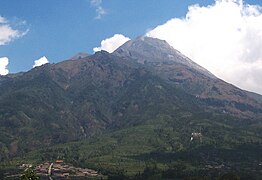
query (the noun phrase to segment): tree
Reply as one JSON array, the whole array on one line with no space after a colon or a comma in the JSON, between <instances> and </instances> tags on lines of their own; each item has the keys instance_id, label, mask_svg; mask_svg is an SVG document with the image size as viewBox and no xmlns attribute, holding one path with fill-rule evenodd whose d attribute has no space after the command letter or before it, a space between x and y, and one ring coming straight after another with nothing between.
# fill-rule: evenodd
<instances>
[{"instance_id":1,"label":"tree","mask_svg":"<svg viewBox=\"0 0 262 180\"><path fill-rule=\"evenodd\" d=\"M225 174L219 179L222 180L240 180L240 178L237 174L233 172L230 172Z\"/></svg>"},{"instance_id":2,"label":"tree","mask_svg":"<svg viewBox=\"0 0 262 180\"><path fill-rule=\"evenodd\" d=\"M32 168L27 168L24 172L21 177L21 180L39 180L39 178L36 174Z\"/></svg>"}]
</instances>

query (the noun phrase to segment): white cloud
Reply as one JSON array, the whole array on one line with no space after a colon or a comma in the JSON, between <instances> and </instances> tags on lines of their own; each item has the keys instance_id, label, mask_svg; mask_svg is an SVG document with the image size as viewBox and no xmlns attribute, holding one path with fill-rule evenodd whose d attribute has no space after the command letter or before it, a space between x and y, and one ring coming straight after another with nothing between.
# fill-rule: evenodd
<instances>
[{"instance_id":1,"label":"white cloud","mask_svg":"<svg viewBox=\"0 0 262 180\"><path fill-rule=\"evenodd\" d=\"M4 17L0 16L0 23L6 23L6 19Z\"/></svg>"},{"instance_id":2,"label":"white cloud","mask_svg":"<svg viewBox=\"0 0 262 180\"><path fill-rule=\"evenodd\" d=\"M115 35L111 37L101 41L101 45L102 46L93 48L94 53L95 52L99 51L104 50L110 53L111 53L115 50L120 46L129 40L130 40L130 38L123 36L125 35L119 34L115 34Z\"/></svg>"},{"instance_id":3,"label":"white cloud","mask_svg":"<svg viewBox=\"0 0 262 180\"><path fill-rule=\"evenodd\" d=\"M35 67L41 66L47 63L49 63L48 59L44 56L39 59L34 61L33 69Z\"/></svg>"},{"instance_id":4,"label":"white cloud","mask_svg":"<svg viewBox=\"0 0 262 180\"><path fill-rule=\"evenodd\" d=\"M102 4L102 0L91 0L90 3L94 6L100 6Z\"/></svg>"},{"instance_id":5,"label":"white cloud","mask_svg":"<svg viewBox=\"0 0 262 180\"><path fill-rule=\"evenodd\" d=\"M90 4L94 7L95 7L95 8L97 15L95 18L96 19L101 19L103 15L107 14L106 10L102 7L102 0L90 0Z\"/></svg>"},{"instance_id":6,"label":"white cloud","mask_svg":"<svg viewBox=\"0 0 262 180\"><path fill-rule=\"evenodd\" d=\"M13 40L20 37L24 36L28 31L29 30L22 32L24 31L21 31L17 30L12 27L11 26L6 18L5 18L1 16L0 17L0 45L5 45L12 41Z\"/></svg>"},{"instance_id":7,"label":"white cloud","mask_svg":"<svg viewBox=\"0 0 262 180\"><path fill-rule=\"evenodd\" d=\"M7 57L1 57L0 60L0 75L7 75L9 72L7 68L7 66L9 63L9 61ZM0 20L1 22L1 17Z\"/></svg>"},{"instance_id":8,"label":"white cloud","mask_svg":"<svg viewBox=\"0 0 262 180\"><path fill-rule=\"evenodd\" d=\"M262 95L262 49L262 16L261 7L257 5L250 5L245 3L241 0L216 0L214 4L204 7L197 5L190 6L185 18L174 18L148 32L147 36L153 37L166 40L171 45L196 62L206 68L219 77L242 88L260 93Z\"/></svg>"}]
</instances>

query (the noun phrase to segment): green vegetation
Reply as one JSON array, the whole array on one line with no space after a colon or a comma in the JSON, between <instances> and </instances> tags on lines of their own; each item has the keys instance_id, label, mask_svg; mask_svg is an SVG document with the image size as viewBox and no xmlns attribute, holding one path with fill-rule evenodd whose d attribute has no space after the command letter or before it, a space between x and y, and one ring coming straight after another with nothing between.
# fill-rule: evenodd
<instances>
[{"instance_id":1,"label":"green vegetation","mask_svg":"<svg viewBox=\"0 0 262 180\"><path fill-rule=\"evenodd\" d=\"M245 127L238 126L239 120L230 117L217 115L208 113L198 113L199 121L194 118L198 116L187 117L181 121L176 122L169 117L162 115L138 125L110 132L82 141L69 143L52 147L48 147L31 153L25 156L24 160L32 160L36 163L58 159L63 159L76 166L93 168L111 177L118 177L147 179L152 179L151 175L165 179L172 178L206 177L208 180L212 177L219 177L223 174L233 171L237 172L238 176L245 177L252 171L252 177L261 177L260 166L260 162L262 162L262 149L261 138L257 137L251 130L243 132L239 130ZM196 139L190 142L190 132L201 129L203 136L202 141ZM217 122L213 120L220 120L220 117L224 119L224 122ZM200 120L205 117L205 121Z\"/></svg>"},{"instance_id":2,"label":"green vegetation","mask_svg":"<svg viewBox=\"0 0 262 180\"><path fill-rule=\"evenodd\" d=\"M32 168L28 168L28 170L27 168L23 174L22 174L20 179L23 180L36 180L40 179L36 174Z\"/></svg>"},{"instance_id":3,"label":"green vegetation","mask_svg":"<svg viewBox=\"0 0 262 180\"><path fill-rule=\"evenodd\" d=\"M4 177L7 172L11 172L24 162L36 165L43 162L61 159L78 167L86 167L95 169L113 179L188 179L241 178L258 179L262 177L261 167L262 159L262 145L261 104L250 98L242 91L217 79L212 79L197 71L179 63L159 62L140 64L127 57L123 59L114 55L103 52L75 61L70 60L57 64L40 66L20 75L1 80L0 89L0 178ZM200 135L192 138L192 132Z\"/></svg>"}]
</instances>

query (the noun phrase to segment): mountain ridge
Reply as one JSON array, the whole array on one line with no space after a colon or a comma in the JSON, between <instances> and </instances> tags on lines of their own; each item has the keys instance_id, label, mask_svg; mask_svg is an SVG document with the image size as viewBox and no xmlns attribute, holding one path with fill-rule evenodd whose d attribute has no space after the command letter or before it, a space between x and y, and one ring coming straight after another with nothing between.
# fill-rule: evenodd
<instances>
[{"instance_id":1,"label":"mountain ridge","mask_svg":"<svg viewBox=\"0 0 262 180\"><path fill-rule=\"evenodd\" d=\"M74 58L55 64L47 64L34 68L27 72L0 79L0 160L3 161L40 151L39 156L34 159L47 160L51 157L62 157L77 162L93 162L96 167L101 166L99 157L105 158L106 163L113 162L116 156L123 162L125 158L134 163L134 157L148 161L145 157L153 158L155 154L190 153L192 149L206 147L226 149L227 148L237 148L240 144L253 142L258 144L262 143L261 125L262 117L262 104L255 100L258 96L251 97L247 92L240 89L217 78L175 50L164 41L149 38L139 39L128 42L111 54L105 51L97 52L93 55ZM199 133L200 129L203 136L203 144L190 141L191 134L195 132ZM73 149L79 147L78 156L69 155L69 147ZM113 153L114 148L118 151L117 155ZM173 57L167 56L173 53Z\"/></svg>"},{"instance_id":2,"label":"mountain ridge","mask_svg":"<svg viewBox=\"0 0 262 180\"><path fill-rule=\"evenodd\" d=\"M163 61L167 63L171 63L173 62L186 65L193 69L195 69L204 74L212 78L216 78L214 75L205 69L188 58L180 52L168 44L165 40L161 40L144 36L137 38L133 40L129 40L129 41L125 43L113 52L113 54L115 54L121 57L122 56L133 56L134 59L138 58L135 56L141 56L138 60L139 63L154 62L156 62ZM141 57L145 57L142 60Z\"/></svg>"},{"instance_id":3,"label":"mountain ridge","mask_svg":"<svg viewBox=\"0 0 262 180\"><path fill-rule=\"evenodd\" d=\"M113 52L116 55L124 58L128 57L139 63L147 65L156 74L170 83L173 83L185 90L186 92L204 100L214 105L218 104L221 112L225 111L236 114L241 114L248 117L254 116L253 112L242 112L238 107L247 103L247 106L251 106L255 107L254 111L258 111L256 109L261 109L262 107L260 102L253 99L254 96L251 97L249 93L240 89L221 80L202 67L198 65L188 58L173 48L165 41L147 37L140 37L134 40L130 40ZM230 105L228 101L235 102ZM171 58L168 56L172 54ZM146 55L142 54L145 52Z\"/></svg>"}]
</instances>

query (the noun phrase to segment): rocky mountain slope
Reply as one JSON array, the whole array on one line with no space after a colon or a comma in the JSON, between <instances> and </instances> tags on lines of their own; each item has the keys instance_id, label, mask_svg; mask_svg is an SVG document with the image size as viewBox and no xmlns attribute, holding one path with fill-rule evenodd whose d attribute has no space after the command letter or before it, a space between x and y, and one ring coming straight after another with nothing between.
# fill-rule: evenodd
<instances>
[{"instance_id":1,"label":"rocky mountain slope","mask_svg":"<svg viewBox=\"0 0 262 180\"><path fill-rule=\"evenodd\" d=\"M92 162L97 165L99 156L107 162L121 159L128 154L135 158L150 159L153 152L164 153L174 153L191 151L193 147L201 147L197 142L192 146L190 139L192 132L203 133L203 146L214 146L218 148L237 148L240 144L253 142L258 144L262 142L261 126L262 112L261 96L252 94L242 90L217 78L209 72L186 57L163 41L156 39L144 37L140 37L124 44L111 54L104 51L91 55L81 53L68 60L55 64L48 64L34 68L27 72L15 75L0 77L0 160L4 161L14 157L18 157L34 150L75 141L80 143L74 155L66 152L71 145L67 145L61 150L51 150L52 154L46 149L41 152L37 158L47 159L51 157L62 157L77 162L82 158L81 163ZM114 149L119 154L118 159L112 154ZM82 140L95 138L86 142Z\"/></svg>"},{"instance_id":2,"label":"rocky mountain slope","mask_svg":"<svg viewBox=\"0 0 262 180\"><path fill-rule=\"evenodd\" d=\"M202 67L192 61L170 46L167 42L152 38L146 37L140 37L126 43L117 49L114 53L115 55L141 63L150 68L153 73L165 80L169 83L181 88L186 92L195 96L205 102L204 106L208 106L225 113L228 113L244 117L257 117L257 113L261 115L262 104L258 102L259 98L254 99L251 94L240 89L219 79Z\"/></svg>"}]
</instances>

